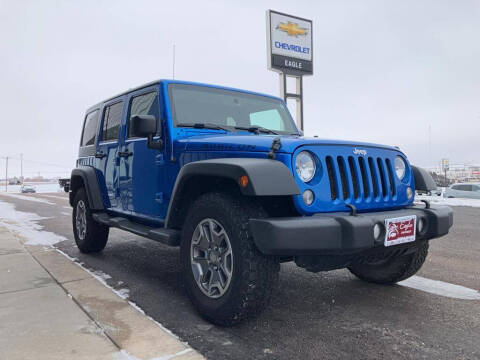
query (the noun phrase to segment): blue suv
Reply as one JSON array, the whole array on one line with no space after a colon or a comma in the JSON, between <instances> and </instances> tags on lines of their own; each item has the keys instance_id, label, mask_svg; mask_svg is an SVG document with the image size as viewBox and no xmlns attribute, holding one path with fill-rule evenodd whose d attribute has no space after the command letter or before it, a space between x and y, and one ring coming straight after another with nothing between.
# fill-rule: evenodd
<instances>
[{"instance_id":1,"label":"blue suv","mask_svg":"<svg viewBox=\"0 0 480 360\"><path fill-rule=\"evenodd\" d=\"M266 306L278 279L280 263L293 261L299 266L314 272L345 268L361 279L379 284L393 284L414 275L426 260L429 240L447 234L453 223L452 210L447 207L432 207L429 203L413 205L415 190L429 191L437 187L430 175L423 169L410 165L404 153L395 147L364 143L306 138L297 128L283 100L272 96L223 87L170 80L159 80L125 92L92 106L86 113L76 167L71 174L69 197L73 212L73 232L80 251L87 253L102 251L106 245L111 226L172 246L180 246L182 269L188 294L200 314L216 324L230 325L258 312Z\"/></svg>"}]
</instances>

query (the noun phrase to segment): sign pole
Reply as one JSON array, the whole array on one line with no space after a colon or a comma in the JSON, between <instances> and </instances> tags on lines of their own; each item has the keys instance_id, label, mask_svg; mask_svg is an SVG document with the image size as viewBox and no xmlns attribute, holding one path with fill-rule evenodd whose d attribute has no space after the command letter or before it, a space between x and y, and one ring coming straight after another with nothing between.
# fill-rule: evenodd
<instances>
[{"instance_id":1,"label":"sign pole","mask_svg":"<svg viewBox=\"0 0 480 360\"><path fill-rule=\"evenodd\" d=\"M300 124L300 128L303 133L304 129L303 108L303 77L299 75L296 79L296 93L299 94L299 98L297 100L297 104L296 108L297 112L297 119L299 119Z\"/></svg>"}]
</instances>

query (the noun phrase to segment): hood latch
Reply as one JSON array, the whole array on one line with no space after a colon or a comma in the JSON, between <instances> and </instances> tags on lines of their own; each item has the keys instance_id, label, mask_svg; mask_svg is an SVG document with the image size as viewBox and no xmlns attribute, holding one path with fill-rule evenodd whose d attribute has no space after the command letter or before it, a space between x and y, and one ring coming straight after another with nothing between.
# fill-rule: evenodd
<instances>
[{"instance_id":1,"label":"hood latch","mask_svg":"<svg viewBox=\"0 0 480 360\"><path fill-rule=\"evenodd\" d=\"M275 154L281 147L281 141L279 137L277 137L273 139L271 146L270 151L268 154L268 158L271 159L275 159Z\"/></svg>"}]
</instances>

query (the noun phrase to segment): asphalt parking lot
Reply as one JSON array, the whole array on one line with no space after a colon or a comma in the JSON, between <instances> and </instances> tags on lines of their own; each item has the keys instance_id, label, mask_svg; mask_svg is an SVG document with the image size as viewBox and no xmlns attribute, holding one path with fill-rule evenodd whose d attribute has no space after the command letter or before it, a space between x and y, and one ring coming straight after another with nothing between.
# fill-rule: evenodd
<instances>
[{"instance_id":1,"label":"asphalt parking lot","mask_svg":"<svg viewBox=\"0 0 480 360\"><path fill-rule=\"evenodd\" d=\"M480 208L454 207L454 226L448 236L431 241L429 256L417 279L420 284L426 279L439 280L436 293L404 285L390 287L368 284L358 280L346 270L340 270L315 274L306 272L292 264L282 264L279 287L269 308L259 317L232 328L216 327L202 320L194 311L181 284L178 259L179 251L131 234L113 229L110 233L109 243L102 254L82 255L75 246L71 229L71 211L66 194L53 193L13 196L0 195L0 201L14 203L16 210L38 214L44 219L38 221L45 231L53 232L67 239L56 246L91 270L103 272L111 277L106 282L116 289L129 289L129 298L149 315L179 336L207 357L213 359L343 359L347 358L392 359L417 358L438 359L480 359L480 299L466 300L442 292L446 283L480 291Z\"/></svg>"}]
</instances>

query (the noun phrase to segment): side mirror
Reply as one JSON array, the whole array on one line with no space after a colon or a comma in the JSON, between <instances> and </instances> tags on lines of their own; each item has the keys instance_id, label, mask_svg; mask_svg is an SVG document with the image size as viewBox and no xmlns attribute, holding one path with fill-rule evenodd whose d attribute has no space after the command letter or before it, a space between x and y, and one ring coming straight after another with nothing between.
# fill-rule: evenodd
<instances>
[{"instance_id":1,"label":"side mirror","mask_svg":"<svg viewBox=\"0 0 480 360\"><path fill-rule=\"evenodd\" d=\"M161 149L163 146L163 142L161 139L157 141L153 141L153 137L157 131L157 119L152 115L134 115L130 117L131 132L130 136L141 137L147 137L147 147L154 149Z\"/></svg>"},{"instance_id":2,"label":"side mirror","mask_svg":"<svg viewBox=\"0 0 480 360\"><path fill-rule=\"evenodd\" d=\"M130 119L131 125L130 130L131 128L131 136L138 137L147 137L156 133L157 129L157 122L155 116L151 115L133 115Z\"/></svg>"}]
</instances>

